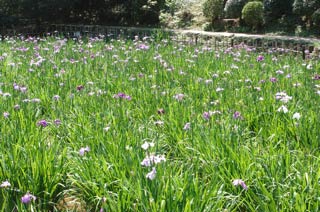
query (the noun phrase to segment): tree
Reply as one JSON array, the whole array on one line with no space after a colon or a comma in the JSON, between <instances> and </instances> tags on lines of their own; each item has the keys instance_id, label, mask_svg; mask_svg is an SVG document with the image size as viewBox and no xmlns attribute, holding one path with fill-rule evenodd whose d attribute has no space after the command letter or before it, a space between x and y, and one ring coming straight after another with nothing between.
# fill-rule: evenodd
<instances>
[{"instance_id":1,"label":"tree","mask_svg":"<svg viewBox=\"0 0 320 212\"><path fill-rule=\"evenodd\" d=\"M284 16L288 16L292 14L292 8L293 0L264 0L263 2L264 6L265 18L267 22L272 22L270 21L276 20Z\"/></svg>"},{"instance_id":2,"label":"tree","mask_svg":"<svg viewBox=\"0 0 320 212\"><path fill-rule=\"evenodd\" d=\"M41 23L45 21L46 22L62 22L67 19L69 18L69 14L77 0L71 0L73 1L67 0L20 0L19 7L20 7L19 12L19 14L21 18L30 19L35 21L40 24Z\"/></svg>"},{"instance_id":3,"label":"tree","mask_svg":"<svg viewBox=\"0 0 320 212\"><path fill-rule=\"evenodd\" d=\"M39 25L44 22L55 23L72 23L93 24L116 25L124 25L147 24L154 25L158 23L160 11L165 7L165 0L0 0L0 16L13 16L19 18L26 19L33 23L35 22Z\"/></svg>"},{"instance_id":4,"label":"tree","mask_svg":"<svg viewBox=\"0 0 320 212\"><path fill-rule=\"evenodd\" d=\"M248 1L249 0L228 0L225 5L224 10L226 17L231 18L241 18L241 12L244 6Z\"/></svg>"},{"instance_id":5,"label":"tree","mask_svg":"<svg viewBox=\"0 0 320 212\"><path fill-rule=\"evenodd\" d=\"M130 16L129 20L132 25L139 25L159 23L160 10L165 9L166 3L165 5L165 0L129 0L127 4L127 11L129 12Z\"/></svg>"},{"instance_id":6,"label":"tree","mask_svg":"<svg viewBox=\"0 0 320 212\"><path fill-rule=\"evenodd\" d=\"M206 0L203 5L203 13L206 18L210 19L212 23L216 20L220 18L222 18L221 17L223 13L224 5L224 0Z\"/></svg>"},{"instance_id":7,"label":"tree","mask_svg":"<svg viewBox=\"0 0 320 212\"><path fill-rule=\"evenodd\" d=\"M299 16L304 20L305 24L311 26L312 24L312 16L320 6L320 0L295 0L293 4L293 13Z\"/></svg>"},{"instance_id":8,"label":"tree","mask_svg":"<svg viewBox=\"0 0 320 212\"><path fill-rule=\"evenodd\" d=\"M260 25L263 23L263 6L262 2L256 1L252 1L254 2L248 2L244 7L242 11L242 17L247 24L251 26L255 29Z\"/></svg>"},{"instance_id":9,"label":"tree","mask_svg":"<svg viewBox=\"0 0 320 212\"><path fill-rule=\"evenodd\" d=\"M319 29L320 26L320 8L318 9L314 12L312 16L312 20L314 25L318 26Z\"/></svg>"}]
</instances>

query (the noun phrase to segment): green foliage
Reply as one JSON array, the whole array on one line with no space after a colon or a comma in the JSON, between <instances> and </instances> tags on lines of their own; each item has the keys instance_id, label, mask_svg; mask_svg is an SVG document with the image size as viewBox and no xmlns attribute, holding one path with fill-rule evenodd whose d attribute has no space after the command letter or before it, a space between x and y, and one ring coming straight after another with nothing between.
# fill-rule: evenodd
<instances>
[{"instance_id":1,"label":"green foliage","mask_svg":"<svg viewBox=\"0 0 320 212\"><path fill-rule=\"evenodd\" d=\"M203 13L206 18L210 19L211 22L218 19L222 16L224 7L224 1L222 0L206 0L203 5Z\"/></svg>"},{"instance_id":2,"label":"green foliage","mask_svg":"<svg viewBox=\"0 0 320 212\"><path fill-rule=\"evenodd\" d=\"M15 16L26 19L35 20L38 22L63 23L101 24L110 25L140 25L157 24L159 21L159 15L161 10L165 8L165 0L96 0L92 1L82 0L17 0L13 1L9 0L0 0L1 9L0 10L0 14Z\"/></svg>"},{"instance_id":3,"label":"green foliage","mask_svg":"<svg viewBox=\"0 0 320 212\"><path fill-rule=\"evenodd\" d=\"M249 0L228 0L225 5L224 9L226 17L229 18L241 18L241 12L244 6L248 1Z\"/></svg>"},{"instance_id":4,"label":"green foliage","mask_svg":"<svg viewBox=\"0 0 320 212\"><path fill-rule=\"evenodd\" d=\"M292 11L292 8L293 0L280 0L282 1L276 0L264 0L263 2L264 6L265 18L267 22L272 22L270 21L276 20L284 16L288 16L291 15Z\"/></svg>"},{"instance_id":5,"label":"green foliage","mask_svg":"<svg viewBox=\"0 0 320 212\"><path fill-rule=\"evenodd\" d=\"M56 1L50 0L20 0L19 8L19 15L25 18L38 21L40 22L45 21L56 21L57 23L62 22L67 18L68 18L68 12L72 10L72 8L76 5L77 1L60 0Z\"/></svg>"},{"instance_id":6,"label":"green foliage","mask_svg":"<svg viewBox=\"0 0 320 212\"><path fill-rule=\"evenodd\" d=\"M161 11L159 19L160 19L160 24L168 28L180 28L188 26L192 24L192 20L194 16L191 12L190 9L190 4L187 3L183 0L167 0L165 9Z\"/></svg>"},{"instance_id":7,"label":"green foliage","mask_svg":"<svg viewBox=\"0 0 320 212\"><path fill-rule=\"evenodd\" d=\"M319 28L320 28L320 9L318 9L313 13L312 18L312 20L315 25Z\"/></svg>"},{"instance_id":8,"label":"green foliage","mask_svg":"<svg viewBox=\"0 0 320 212\"><path fill-rule=\"evenodd\" d=\"M293 12L298 15L303 15L305 10L304 5L304 0L295 0L293 4Z\"/></svg>"},{"instance_id":9,"label":"green foliage","mask_svg":"<svg viewBox=\"0 0 320 212\"><path fill-rule=\"evenodd\" d=\"M320 9L320 0L295 0L293 4L293 12L298 15L303 16L305 16L310 17L319 7Z\"/></svg>"},{"instance_id":10,"label":"green foliage","mask_svg":"<svg viewBox=\"0 0 320 212\"><path fill-rule=\"evenodd\" d=\"M298 16L299 16L303 23L303 28L308 28L312 30L312 25L317 22L317 16L318 16L316 11L319 7L320 9L320 0L307 0L309 1L301 0L295 0L293 4L293 12Z\"/></svg>"},{"instance_id":11,"label":"green foliage","mask_svg":"<svg viewBox=\"0 0 320 212\"><path fill-rule=\"evenodd\" d=\"M184 0L166 0L165 3L165 9L164 7L163 12L165 12L171 14L172 16L178 11L182 8L184 7Z\"/></svg>"},{"instance_id":12,"label":"green foliage","mask_svg":"<svg viewBox=\"0 0 320 212\"><path fill-rule=\"evenodd\" d=\"M183 0L93 0L91 1L85 0L0 0L0 26L5 28L36 24L40 26L41 23L47 24L54 23L85 24L135 26L159 26L160 25L171 28L183 28L191 25L196 26L200 26L209 20L212 27L222 29L224 28L218 20L225 18L242 18L242 10L245 4L249 2L256 2L257 0L203 0L199 1ZM320 7L320 0L260 0L258 1L263 3L264 13L264 29L275 27L286 29L300 26L304 29L311 30L313 25L318 25L318 12L316 12ZM251 26L262 23L260 14L255 21L252 17L253 22L247 23ZM240 27L247 27L242 20L240 20ZM201 13L202 9L203 15L198 16L193 14ZM191 5L197 5L194 7L188 7ZM294 20L294 22L289 21Z\"/></svg>"},{"instance_id":13,"label":"green foliage","mask_svg":"<svg viewBox=\"0 0 320 212\"><path fill-rule=\"evenodd\" d=\"M243 45L232 48L213 49L209 46L187 45L183 42L173 42L173 38L159 32L156 37L132 40L115 39L108 42L98 38L76 42L53 37L32 40L7 38L0 42L1 93L0 162L0 211L112 211L180 212L201 211L207 212L216 211L318 211L320 204L318 200L320 194L319 109L319 76L319 60L302 60L301 56L296 57L283 51L271 53L258 53ZM27 204L22 204L21 199L28 191L37 198ZM241 179L247 184L247 189L234 185L233 180ZM157 168L155 178L151 180L146 177L153 167ZM163 155L167 160L156 164L154 155ZM44 118L49 124L44 127L36 124ZM151 166L146 168L141 162L148 158ZM286 113L278 110L284 105L289 109ZM5 181L10 182L11 186L2 186ZM130 95L131 99L123 98L123 94ZM142 148L146 144L151 144L148 149ZM60 124L56 124L55 119L61 119Z\"/></svg>"},{"instance_id":14,"label":"green foliage","mask_svg":"<svg viewBox=\"0 0 320 212\"><path fill-rule=\"evenodd\" d=\"M246 23L254 28L258 27L259 25L263 24L263 5L262 3L257 1L252 1L254 2L248 2L244 7L242 11L242 18Z\"/></svg>"},{"instance_id":15,"label":"green foliage","mask_svg":"<svg viewBox=\"0 0 320 212\"><path fill-rule=\"evenodd\" d=\"M173 211L245 211L249 212L264 211L318 211L320 204L318 200L320 194L319 109L319 80L319 60L306 60L283 51L271 53L258 53L243 45L232 48L212 49L208 46L188 45L178 42L159 32L156 37L133 40L114 39L108 42L98 38L83 42L67 41L61 38L48 37L33 41L9 38L0 42L1 93L0 162L0 211L117 211L148 211L152 212ZM141 161L155 155L163 155L167 160L156 164L153 158L149 168L141 165ZM28 191L37 198L26 205L21 202L21 197ZM247 190L233 184L235 179L242 179L247 186ZM152 181L145 176L156 166L156 176ZM37 122L45 118L49 124L45 127L38 126ZM118 97L119 92L132 96L131 100ZM4 181L10 181L11 187L2 186ZM284 105L288 108L288 112L278 111ZM55 124L55 119L61 119L61 124ZM27 91L19 90L19 86L26 87ZM152 143L147 150L141 147ZM80 152L84 147L88 147L87 152ZM269 81L275 77L277 81ZM35 97L41 101L33 101Z\"/></svg>"},{"instance_id":16,"label":"green foliage","mask_svg":"<svg viewBox=\"0 0 320 212\"><path fill-rule=\"evenodd\" d=\"M132 25L150 25L154 24L159 23L159 19L160 11L165 8L165 0L133 0L129 3L123 2L123 6L126 8L125 13L129 19L125 20Z\"/></svg>"}]
</instances>

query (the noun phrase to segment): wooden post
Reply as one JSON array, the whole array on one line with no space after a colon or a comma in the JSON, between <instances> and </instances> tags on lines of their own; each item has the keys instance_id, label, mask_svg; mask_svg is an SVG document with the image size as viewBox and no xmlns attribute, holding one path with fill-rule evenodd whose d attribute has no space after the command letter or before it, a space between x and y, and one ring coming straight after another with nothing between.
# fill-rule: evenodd
<instances>
[{"instance_id":1,"label":"wooden post","mask_svg":"<svg viewBox=\"0 0 320 212\"><path fill-rule=\"evenodd\" d=\"M214 37L214 50L218 49L217 48L216 41L217 43L216 38L217 37Z\"/></svg>"},{"instance_id":2,"label":"wooden post","mask_svg":"<svg viewBox=\"0 0 320 212\"><path fill-rule=\"evenodd\" d=\"M305 50L305 45L302 45L301 52L302 50L302 57L304 61L306 59Z\"/></svg>"},{"instance_id":3,"label":"wooden post","mask_svg":"<svg viewBox=\"0 0 320 212\"><path fill-rule=\"evenodd\" d=\"M222 48L224 51L225 47L225 37L222 37Z\"/></svg>"}]
</instances>

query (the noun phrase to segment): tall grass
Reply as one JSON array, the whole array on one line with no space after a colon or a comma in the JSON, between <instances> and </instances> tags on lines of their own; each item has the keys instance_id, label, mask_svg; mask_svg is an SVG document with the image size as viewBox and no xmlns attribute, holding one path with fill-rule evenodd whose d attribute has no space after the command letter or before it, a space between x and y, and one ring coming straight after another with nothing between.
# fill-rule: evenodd
<instances>
[{"instance_id":1,"label":"tall grass","mask_svg":"<svg viewBox=\"0 0 320 212\"><path fill-rule=\"evenodd\" d=\"M276 50L265 53L259 53L245 46L224 50L215 50L205 46L193 46L164 39L160 40L150 37L132 40L119 39L105 42L103 37L80 41L66 40L59 38L4 38L0 44L0 103L1 120L0 135L0 207L2 211L100 211L317 211L319 207L319 181L320 177L319 158L320 64L311 58L304 61L298 57ZM21 198L28 192L35 197L24 203ZM149 166L143 163L149 159Z\"/></svg>"}]
</instances>

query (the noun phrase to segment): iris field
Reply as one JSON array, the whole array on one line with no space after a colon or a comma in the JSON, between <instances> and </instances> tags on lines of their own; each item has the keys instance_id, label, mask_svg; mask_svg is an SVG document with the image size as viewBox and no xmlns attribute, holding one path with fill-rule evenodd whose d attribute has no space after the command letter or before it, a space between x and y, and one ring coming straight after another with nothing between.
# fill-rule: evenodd
<instances>
[{"instance_id":1,"label":"iris field","mask_svg":"<svg viewBox=\"0 0 320 212\"><path fill-rule=\"evenodd\" d=\"M216 50L204 45L192 45L176 42L169 38L149 37L129 39L108 39L101 37L79 40L68 40L56 37L38 38L2 38L0 45L0 211L186 211L317 211L320 207L320 131L320 65L318 60L307 53L306 60L283 49L273 49L263 52L241 45L226 49Z\"/></svg>"}]
</instances>

